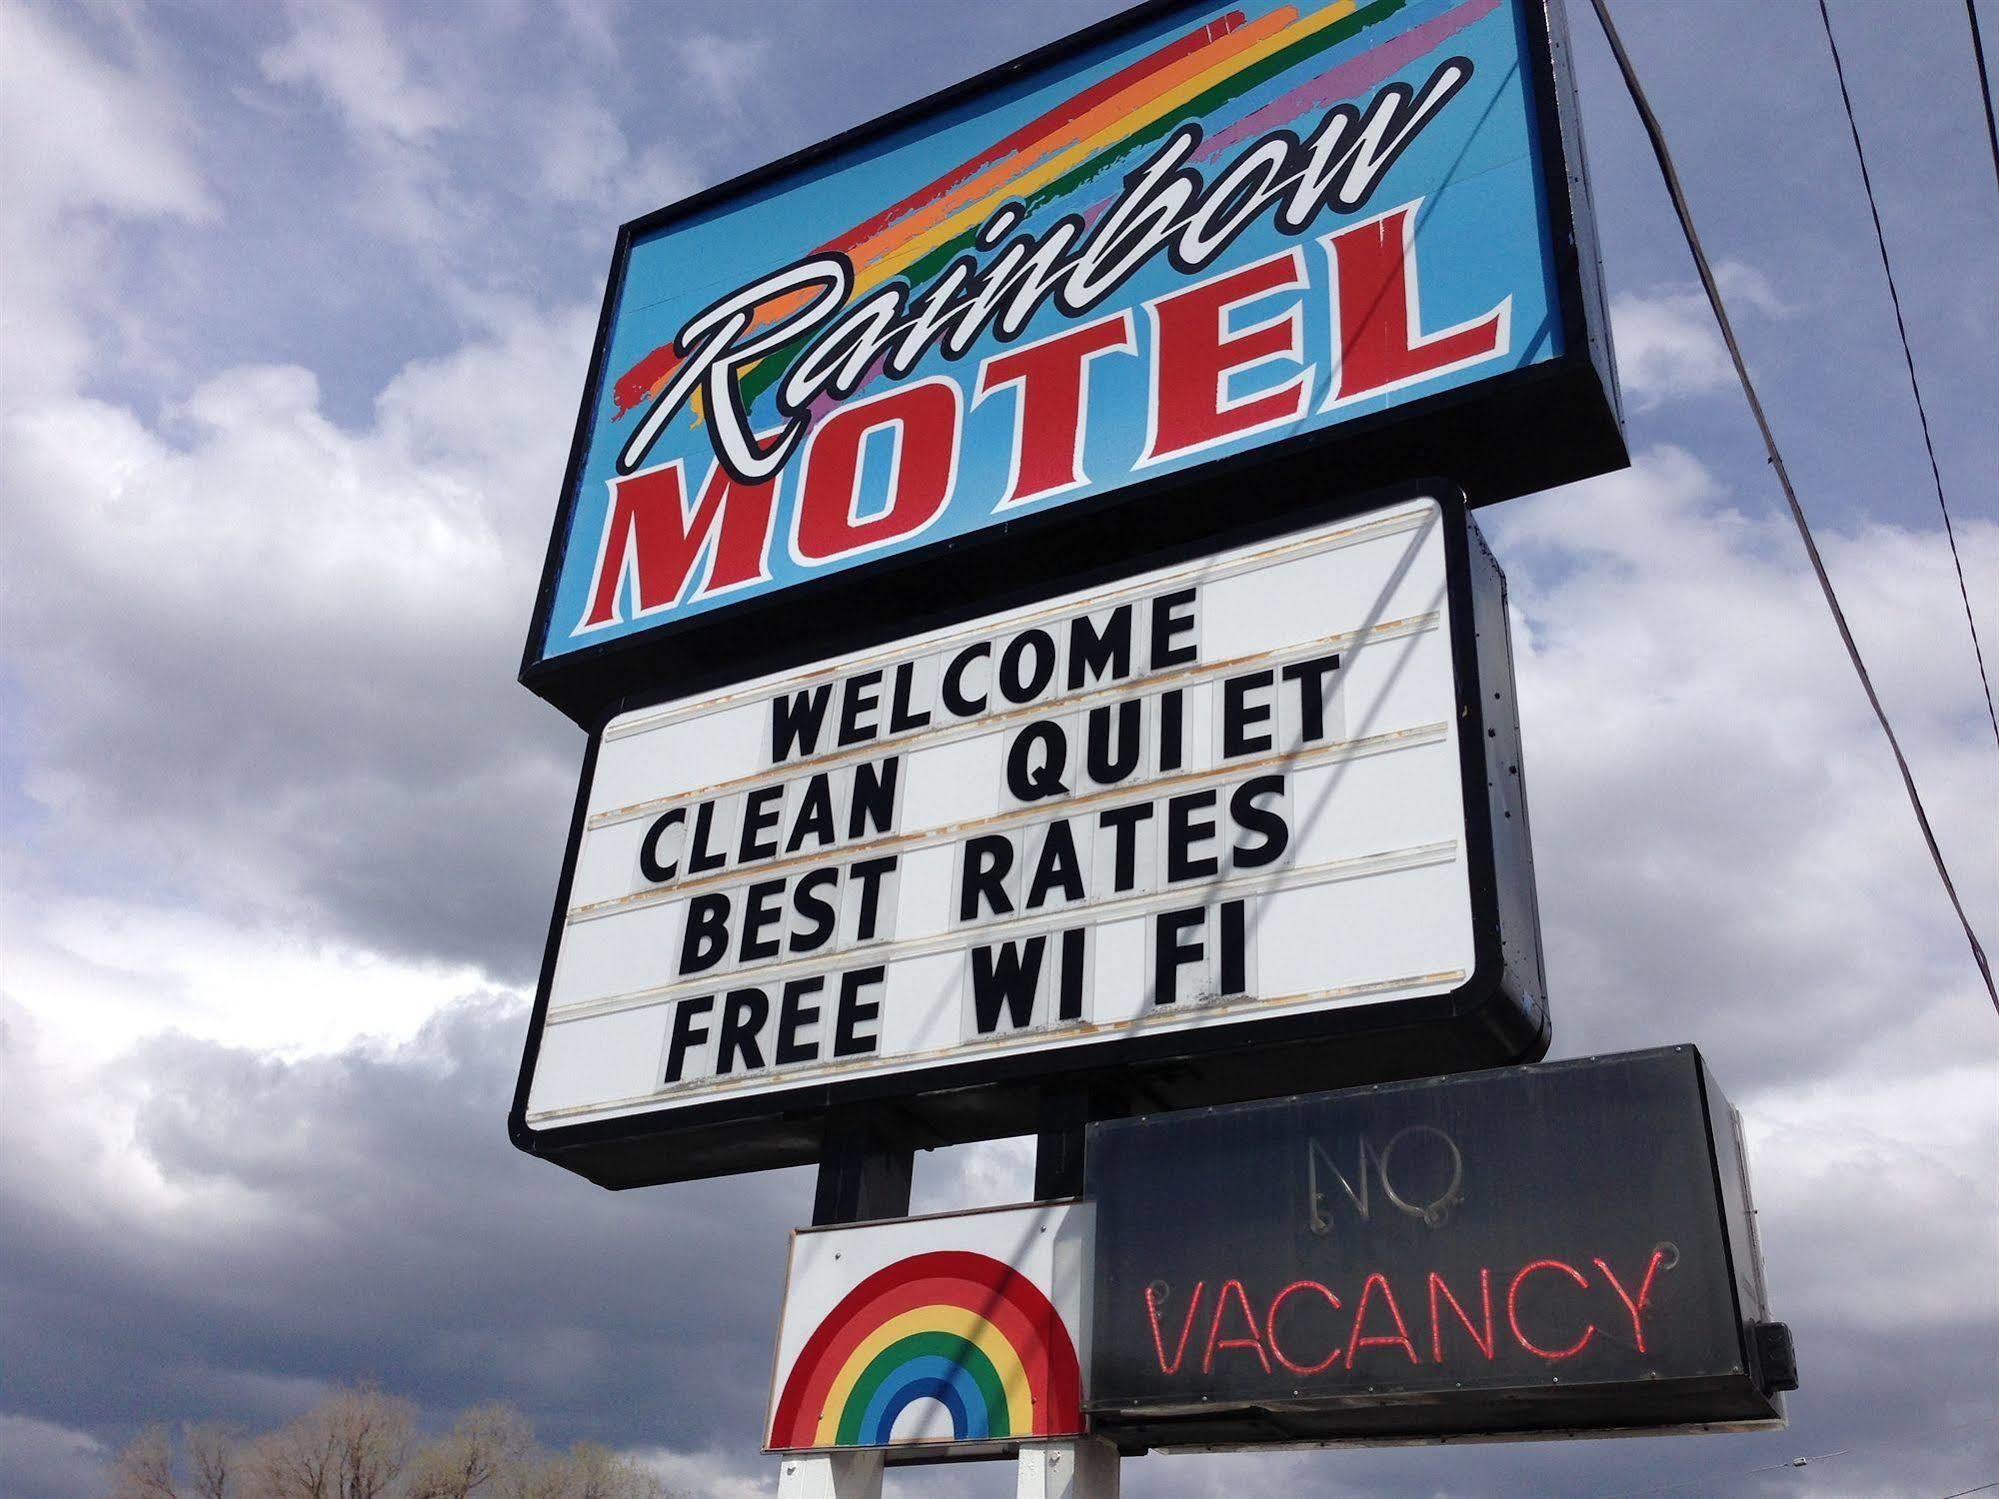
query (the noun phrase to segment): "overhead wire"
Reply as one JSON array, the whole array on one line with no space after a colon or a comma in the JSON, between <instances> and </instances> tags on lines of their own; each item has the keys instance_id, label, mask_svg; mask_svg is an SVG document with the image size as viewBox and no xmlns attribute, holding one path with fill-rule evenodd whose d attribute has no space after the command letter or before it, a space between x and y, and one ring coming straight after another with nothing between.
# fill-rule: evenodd
<instances>
[{"instance_id":1,"label":"overhead wire","mask_svg":"<svg viewBox=\"0 0 1999 1499\"><path fill-rule=\"evenodd\" d=\"M1598 1499L1647 1499L1691 1488L1707 1488L1711 1494L1716 1483L1732 1484L1740 1480L1768 1472L1791 1469L1847 1455L1856 1449L1844 1448L1797 1459L1745 1469L1725 1474L1708 1474L1639 1490L1631 1490L1602 1495Z\"/></svg>"},{"instance_id":2,"label":"overhead wire","mask_svg":"<svg viewBox=\"0 0 1999 1499\"><path fill-rule=\"evenodd\" d=\"M1970 603L1950 510L1946 500L1926 408L1914 362L1910 341L1870 173L1826 0L1817 2L1857 158L1907 372L1951 555L1995 742L1999 748L1999 713L1995 713L1993 699L1973 610Z\"/></svg>"},{"instance_id":3,"label":"overhead wire","mask_svg":"<svg viewBox=\"0 0 1999 1499\"><path fill-rule=\"evenodd\" d=\"M1995 176L1995 184L1999 186L1999 124L1995 123L1994 105L1989 75L1986 64L1975 0L1965 0L1973 49L1973 54L1983 105Z\"/></svg>"},{"instance_id":4,"label":"overhead wire","mask_svg":"<svg viewBox=\"0 0 1999 1499\"><path fill-rule=\"evenodd\" d=\"M1861 1453L1878 1454L1883 1451L1934 1442L1936 1438L1975 1428L1982 1429L1990 1423L1983 1416L1957 1422L1917 1435L1863 1442L1833 1450L1723 1473L1709 1473L1640 1489L1600 1494L1595 1499L1649 1499L1697 1487L1710 1495L1718 1492L1717 1485L1733 1485L1745 1479L1778 1471L1801 1470L1836 1459ZM1974 1488L1941 1499L1962 1499L1962 1495L1984 1491Z\"/></svg>"},{"instance_id":5,"label":"overhead wire","mask_svg":"<svg viewBox=\"0 0 1999 1499\"><path fill-rule=\"evenodd\" d=\"M1764 444L1768 458L1850 662L1893 755L1911 808L1933 863L1957 917L1995 1010L1999 1010L1999 994L1987 956L1969 919L1941 851L1909 765L1846 618L1751 377L1709 261L1700 240L1664 134L1604 0L1590 0L1644 128L1724 342Z\"/></svg>"}]
</instances>

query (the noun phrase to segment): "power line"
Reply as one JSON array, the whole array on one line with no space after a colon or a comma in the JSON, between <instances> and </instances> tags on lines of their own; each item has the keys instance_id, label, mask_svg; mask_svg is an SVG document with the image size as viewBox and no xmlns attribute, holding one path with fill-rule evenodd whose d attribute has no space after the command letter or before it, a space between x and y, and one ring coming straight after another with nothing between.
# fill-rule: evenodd
<instances>
[{"instance_id":1,"label":"power line","mask_svg":"<svg viewBox=\"0 0 1999 1499\"><path fill-rule=\"evenodd\" d=\"M1946 503L1940 472L1914 362L1904 316L1853 106L1825 0L1817 2L1856 153L1899 336L1939 506L1954 566L1996 746L1999 746L1999 713L1995 713L1981 645L1969 598L1950 513Z\"/></svg>"},{"instance_id":2,"label":"power line","mask_svg":"<svg viewBox=\"0 0 1999 1499\"><path fill-rule=\"evenodd\" d=\"M1995 180L1999 182L1999 124L1995 124L1994 105L1985 59L1975 0L1965 0L1973 48L1973 52L1995 171Z\"/></svg>"},{"instance_id":3,"label":"power line","mask_svg":"<svg viewBox=\"0 0 1999 1499\"><path fill-rule=\"evenodd\" d=\"M1999 1487L1999 1479L1973 1488L1960 1490L1948 1495L1942 1496L1942 1499L1962 1499L1966 1496L1985 1492Z\"/></svg>"},{"instance_id":4,"label":"power line","mask_svg":"<svg viewBox=\"0 0 1999 1499\"><path fill-rule=\"evenodd\" d=\"M1851 1453L1854 1448L1845 1448L1773 1464L1769 1464L1728 1474L1709 1474L1642 1490L1624 1491L1617 1494L1600 1496L1600 1499L1647 1499L1684 1489L1709 1486L1718 1482L1731 1484L1741 1479L1769 1472L1799 1468Z\"/></svg>"},{"instance_id":5,"label":"power line","mask_svg":"<svg viewBox=\"0 0 1999 1499\"><path fill-rule=\"evenodd\" d=\"M1951 878L1907 762L1846 619L1750 375L1709 262L1700 241L1664 135L1604 1L1591 2L1644 127L1704 289L1802 543L1853 668L1890 747L1925 844L1955 912L1995 1009L1999 1009L1999 993L1988 961Z\"/></svg>"},{"instance_id":6,"label":"power line","mask_svg":"<svg viewBox=\"0 0 1999 1499\"><path fill-rule=\"evenodd\" d=\"M1877 1453L1885 1449L1898 1449L1921 1443L1933 1443L1938 1438L1976 1427L1981 1429L1990 1423L1986 1417L1976 1417L1917 1435L1871 1441L1839 1449L1726 1473L1711 1473L1639 1490L1621 1490L1616 1493L1599 1495L1596 1499L1647 1499L1696 1487L1713 1492L1716 1484L1731 1485L1743 1479L1771 1472L1799 1470L1837 1458L1863 1452ZM1985 1491L1981 1489L1968 1489L1941 1499L1963 1499L1964 1495ZM1999 1480L1984 1487L1999 1487Z\"/></svg>"}]
</instances>

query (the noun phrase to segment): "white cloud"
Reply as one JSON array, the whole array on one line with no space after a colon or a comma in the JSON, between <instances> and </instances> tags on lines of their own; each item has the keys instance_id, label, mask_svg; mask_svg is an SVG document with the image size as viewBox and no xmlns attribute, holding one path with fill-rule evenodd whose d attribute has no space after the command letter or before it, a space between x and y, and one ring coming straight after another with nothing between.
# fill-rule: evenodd
<instances>
[{"instance_id":1,"label":"white cloud","mask_svg":"<svg viewBox=\"0 0 1999 1499\"><path fill-rule=\"evenodd\" d=\"M24 1487L38 1491L80 1494L96 1492L104 1481L110 1454L104 1444L88 1434L53 1422L0 1411L0 1451L7 1453L7 1466Z\"/></svg>"},{"instance_id":2,"label":"white cloud","mask_svg":"<svg viewBox=\"0 0 1999 1499\"><path fill-rule=\"evenodd\" d=\"M621 60L624 49L620 28L625 18L626 6L619 0L557 0L557 7L569 36L594 56L598 64L615 67Z\"/></svg>"},{"instance_id":3,"label":"white cloud","mask_svg":"<svg viewBox=\"0 0 1999 1499\"><path fill-rule=\"evenodd\" d=\"M572 94L536 110L534 138L539 157L539 189L561 201L589 201L600 197L628 159L629 149L624 133L609 111L591 99Z\"/></svg>"},{"instance_id":4,"label":"white cloud","mask_svg":"<svg viewBox=\"0 0 1999 1499\"><path fill-rule=\"evenodd\" d=\"M615 118L599 102L579 92L561 96L535 110L531 136L537 156L540 192L556 202L603 204L622 221L671 202L691 192L696 180L676 153L657 147L635 152Z\"/></svg>"},{"instance_id":5,"label":"white cloud","mask_svg":"<svg viewBox=\"0 0 1999 1499\"><path fill-rule=\"evenodd\" d=\"M88 313L108 311L108 296L99 282L111 262L106 227L115 220L205 220L214 214L213 200L189 152L187 110L154 71L120 65L90 50L78 37L39 13L9 0L0 6L0 244L6 286L0 297L0 387L13 402L41 390L69 388L89 367L94 349L85 328Z\"/></svg>"},{"instance_id":6,"label":"white cloud","mask_svg":"<svg viewBox=\"0 0 1999 1499\"><path fill-rule=\"evenodd\" d=\"M324 415L312 374L297 367L237 367L203 384L151 426L123 406L75 398L41 400L14 411L4 425L10 517L3 619L11 664L31 709L18 720L31 824L10 846L11 876L59 904L74 880L215 953L207 922L296 921L317 940L522 970L530 914L546 896L518 880L522 862L559 845L562 805L575 772L574 735L511 682L549 514L559 488L566 433L545 414L571 406L590 332L588 314L575 310L546 318L512 315L504 332L444 359L411 364L381 392L372 426L351 432ZM161 1023L179 1023L185 1007L162 1000ZM326 920L347 910L344 935Z\"/></svg>"},{"instance_id":7,"label":"white cloud","mask_svg":"<svg viewBox=\"0 0 1999 1499\"><path fill-rule=\"evenodd\" d=\"M656 1473L671 1494L701 1495L703 1499L765 1499L772 1491L775 1459L759 1461L740 1452L685 1452L661 1447L635 1448L625 1455Z\"/></svg>"},{"instance_id":8,"label":"white cloud","mask_svg":"<svg viewBox=\"0 0 1999 1499\"><path fill-rule=\"evenodd\" d=\"M785 1227L810 1191L798 1172L634 1194L608 1194L515 1152L501 1126L524 1022L518 1002L485 997L449 1008L404 1046L370 1043L293 1061L177 1036L152 1036L114 1065L73 1067L37 1038L32 1018L0 1000L0 1083L7 1097L7 1148L0 1151L0 1214L7 1221L7 1313L0 1334L10 1373L6 1407L116 1443L147 1422L228 1418L254 1430L290 1419L332 1385L370 1376L429 1401L432 1419L495 1398L518 1404L557 1445L585 1436L750 1452L767 1374L767 1311L781 1281ZM0 1491L88 1499L94 1487L36 1483L13 1451L0 1452Z\"/></svg>"},{"instance_id":9,"label":"white cloud","mask_svg":"<svg viewBox=\"0 0 1999 1499\"><path fill-rule=\"evenodd\" d=\"M421 142L453 121L453 112L443 95L413 75L407 56L377 12L353 0L314 0L313 4L292 7L293 31L284 42L265 51L258 61L266 77L276 82L310 84L340 111L350 130L363 137L383 136L406 142Z\"/></svg>"},{"instance_id":10,"label":"white cloud","mask_svg":"<svg viewBox=\"0 0 1999 1499\"><path fill-rule=\"evenodd\" d=\"M948 1147L920 1154L915 1162L911 1210L915 1214L963 1210L985 1206L1032 1201L1035 1142L1031 1136Z\"/></svg>"},{"instance_id":11,"label":"white cloud","mask_svg":"<svg viewBox=\"0 0 1999 1499\"><path fill-rule=\"evenodd\" d=\"M1704 293L1698 286L1660 288L1648 293L1621 293L1610 300L1613 337L1621 388L1639 411L1653 410L1666 401L1704 395L1733 386L1736 378ZM1716 276L1734 322L1741 323L1744 311L1775 318L1789 313L1762 272L1738 262L1725 262L1716 268Z\"/></svg>"},{"instance_id":12,"label":"white cloud","mask_svg":"<svg viewBox=\"0 0 1999 1499\"><path fill-rule=\"evenodd\" d=\"M400 962L349 942L329 941L265 923L247 926L196 907L77 897L45 898L19 887L0 922L7 954L5 991L35 1015L54 1052L79 1064L108 1062L128 1052L136 1040L164 1029L283 1056L338 1050L362 1037L407 1041L431 1014L486 982L475 966Z\"/></svg>"},{"instance_id":13,"label":"white cloud","mask_svg":"<svg viewBox=\"0 0 1999 1499\"><path fill-rule=\"evenodd\" d=\"M6 843L8 984L80 1056L101 1057L163 1027L281 1049L326 1048L363 1033L402 1034L467 984L468 963L521 973L545 893L518 881L520 862L559 846L561 810L575 770L573 735L510 681L566 452L567 425L546 416L573 407L593 321L585 308L545 311L488 297L479 309L488 334L445 358L410 363L381 390L371 424L351 430L326 415L314 373L296 365L236 366L163 403L157 414L73 393L75 376L104 320L59 241L108 213L206 215L212 204L180 141L158 67L141 76L113 69L34 13L5 11L8 317L32 317L67 365L7 383L0 452L9 523L0 565L21 821ZM313 12L273 70L323 82L360 130L401 149L438 128L444 111L428 93L383 101L410 82L375 21Z\"/></svg>"},{"instance_id":14,"label":"white cloud","mask_svg":"<svg viewBox=\"0 0 1999 1499\"><path fill-rule=\"evenodd\" d=\"M531 81L484 82L508 92L508 109L495 112L459 58L425 59L422 27L391 24L361 0L341 0L333 5L294 5L292 32L260 55L261 72L271 83L309 91L335 110L360 171L353 212L379 236L412 246L435 284L474 319L490 285L511 285L519 270L502 248L511 235L567 232L577 204L600 210L606 243L611 225L686 195L695 183L683 149L661 145L636 147L606 102L621 69L596 65L577 74L552 58L537 63ZM697 36L686 45L696 89L710 105L728 108L762 46ZM613 23L602 14L573 6L564 12L564 47L578 39L594 49ZM492 14L494 30L513 30L528 12Z\"/></svg>"},{"instance_id":15,"label":"white cloud","mask_svg":"<svg viewBox=\"0 0 1999 1499\"><path fill-rule=\"evenodd\" d=\"M1767 318L1780 319L1791 316L1795 310L1778 292L1768 276L1757 267L1738 260L1724 259L1713 266L1717 282L1733 316L1738 317L1746 310Z\"/></svg>"},{"instance_id":16,"label":"white cloud","mask_svg":"<svg viewBox=\"0 0 1999 1499\"><path fill-rule=\"evenodd\" d=\"M1630 472L1505 507L1490 526L1514 585L1522 710L1559 1046L1584 1049L1687 1038L1722 1047L1729 1077L1820 1075L1866 1061L1871 1070L1913 1074L1950 1065L1993 1017L1914 828L1898 780L1785 520L1744 515L1690 454L1656 448ZM1971 910L1994 911L1999 883L1989 832L1995 769L1953 583L1940 536L1876 527L1821 537L1830 565L1890 705ZM1989 567L1999 556L1999 526L1971 521L1959 533L1968 561ZM1662 1022L1692 1034L1661 1036Z\"/></svg>"},{"instance_id":17,"label":"white cloud","mask_svg":"<svg viewBox=\"0 0 1999 1499\"><path fill-rule=\"evenodd\" d=\"M449 283L456 279L453 266L463 244L476 238L484 210L457 183L442 152L443 137L462 124L462 106L412 65L410 55L377 12L359 0L331 0L288 7L294 27L285 41L262 52L258 62L264 76L273 83L311 90L335 110L357 154L367 183L354 211L378 236L413 247L435 276Z\"/></svg>"},{"instance_id":18,"label":"white cloud","mask_svg":"<svg viewBox=\"0 0 1999 1499\"><path fill-rule=\"evenodd\" d=\"M1771 1282L1781 1293L1785 1315L1800 1320L1838 1319L1891 1336L1913 1325L1944 1327L1955 1322L1999 1326L1999 1188L1992 1168L1994 1143L1999 1141L1999 1077L1989 1056L1973 1055L1915 1076L1880 1076L1857 1066L1838 1077L1772 1087L1759 1094L1747 1122L1757 1179L1759 1217L1778 1231L1769 1253ZM1818 1251L1828 1241L1842 1246L1837 1258Z\"/></svg>"},{"instance_id":19,"label":"white cloud","mask_svg":"<svg viewBox=\"0 0 1999 1499\"><path fill-rule=\"evenodd\" d=\"M1669 399L1704 394L1726 387L1735 376L1702 292L1681 290L1642 295L1626 293L1612 297L1611 310L1614 343L1622 392L1641 410L1649 410Z\"/></svg>"},{"instance_id":20,"label":"white cloud","mask_svg":"<svg viewBox=\"0 0 1999 1499\"><path fill-rule=\"evenodd\" d=\"M100 207L125 216L204 216L213 206L197 171L187 156L179 106L148 74L121 68L95 54L42 16L10 0L0 11L6 44L0 51L5 87L0 90L0 150L12 199L10 217Z\"/></svg>"},{"instance_id":21,"label":"white cloud","mask_svg":"<svg viewBox=\"0 0 1999 1499\"><path fill-rule=\"evenodd\" d=\"M682 38L678 45L679 59L713 104L732 114L740 112L744 98L756 88L765 73L765 60L770 45L763 38L730 38L711 33L695 33Z\"/></svg>"}]
</instances>

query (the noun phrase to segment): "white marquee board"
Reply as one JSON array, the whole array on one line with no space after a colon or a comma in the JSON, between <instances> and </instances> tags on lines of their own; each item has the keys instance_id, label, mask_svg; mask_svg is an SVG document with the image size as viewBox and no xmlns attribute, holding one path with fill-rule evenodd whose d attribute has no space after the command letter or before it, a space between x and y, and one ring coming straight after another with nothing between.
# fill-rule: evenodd
<instances>
[{"instance_id":1,"label":"white marquee board","mask_svg":"<svg viewBox=\"0 0 1999 1499\"><path fill-rule=\"evenodd\" d=\"M1463 513L1421 495L1326 525L773 678L612 718L597 742L516 1117L517 1137L623 1120L671 1123L828 1095L797 1090L858 1080L917 1092L934 1069L973 1061L1025 1065L1054 1052L1225 1031L1248 1022L1463 994L1481 965L1475 841L1466 836L1471 761L1461 738L1466 646L1470 591L1448 587L1447 544Z\"/></svg>"}]
</instances>

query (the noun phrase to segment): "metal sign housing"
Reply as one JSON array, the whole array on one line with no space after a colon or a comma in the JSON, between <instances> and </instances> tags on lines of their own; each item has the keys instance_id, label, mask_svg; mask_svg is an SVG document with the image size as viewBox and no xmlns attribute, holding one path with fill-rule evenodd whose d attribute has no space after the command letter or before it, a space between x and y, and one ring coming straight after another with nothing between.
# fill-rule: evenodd
<instances>
[{"instance_id":1,"label":"metal sign housing","mask_svg":"<svg viewBox=\"0 0 1999 1499\"><path fill-rule=\"evenodd\" d=\"M998 606L1023 587L1051 589L1207 535L1219 502L1241 518L1295 514L1421 470L1453 474L1474 505L1622 466L1625 460L1558 11L1535 0L1216 0L1144 7L621 229L521 679L590 728L634 687L695 691Z\"/></svg>"},{"instance_id":2,"label":"metal sign housing","mask_svg":"<svg viewBox=\"0 0 1999 1499\"><path fill-rule=\"evenodd\" d=\"M510 1125L516 1144L614 1187L816 1160L830 1115L858 1105L923 1144L1032 1132L1048 1088L1095 1088L1147 1109L1210 1103L1334 1083L1532 1059L1548 1036L1502 578L1455 493L1425 485L1341 521L1244 540L1140 574L712 694L628 710L591 737Z\"/></svg>"},{"instance_id":3,"label":"metal sign housing","mask_svg":"<svg viewBox=\"0 0 1999 1499\"><path fill-rule=\"evenodd\" d=\"M1738 1121L1692 1046L1092 1125L1087 1155L1098 1232L1092 1422L1127 1449L1510 1436L1782 1424L1782 1391L1796 1386L1787 1330L1770 1323Z\"/></svg>"}]
</instances>

